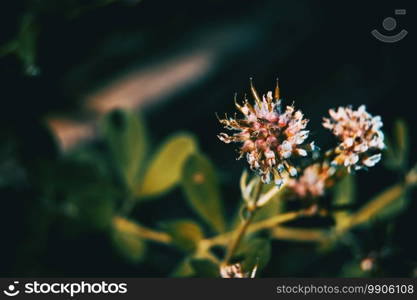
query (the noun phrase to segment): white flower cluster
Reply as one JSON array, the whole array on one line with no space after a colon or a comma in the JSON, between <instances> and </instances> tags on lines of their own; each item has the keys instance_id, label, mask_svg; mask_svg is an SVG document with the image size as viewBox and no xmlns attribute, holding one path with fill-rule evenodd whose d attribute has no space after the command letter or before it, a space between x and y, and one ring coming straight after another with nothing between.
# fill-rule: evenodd
<instances>
[{"instance_id":1,"label":"white flower cluster","mask_svg":"<svg viewBox=\"0 0 417 300\"><path fill-rule=\"evenodd\" d=\"M380 116L373 116L367 112L365 106L363 105L354 111L351 107L339 107L337 110L329 109L330 118L324 118L323 126L333 132L333 134L339 138L340 142L335 151L336 155L332 163L335 165L344 165L350 171L352 167L355 170L361 169L365 167L373 167L381 158L381 154L377 153L385 147L384 142L384 136L381 130L383 124Z\"/></svg>"}]
</instances>

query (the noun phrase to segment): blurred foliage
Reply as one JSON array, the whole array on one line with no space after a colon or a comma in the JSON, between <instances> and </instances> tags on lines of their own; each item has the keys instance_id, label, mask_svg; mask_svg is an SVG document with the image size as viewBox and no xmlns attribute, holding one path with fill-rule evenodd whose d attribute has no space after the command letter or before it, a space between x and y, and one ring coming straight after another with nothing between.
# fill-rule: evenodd
<instances>
[{"instance_id":1,"label":"blurred foliage","mask_svg":"<svg viewBox=\"0 0 417 300\"><path fill-rule=\"evenodd\" d=\"M39 26L36 22L35 16L31 14L25 14L22 19L19 31L16 38L8 42L4 45L0 45L0 57L9 54L15 54L22 62L24 66L25 73L28 75L37 75L40 71L36 63L36 55L37 37L39 33Z\"/></svg>"},{"instance_id":2,"label":"blurred foliage","mask_svg":"<svg viewBox=\"0 0 417 300\"><path fill-rule=\"evenodd\" d=\"M394 125L393 135L386 137L386 142L387 146L386 153L385 163L387 167L393 170L400 170L404 171L408 165L409 145L408 132L408 128L404 120L398 119Z\"/></svg>"},{"instance_id":3,"label":"blurred foliage","mask_svg":"<svg viewBox=\"0 0 417 300\"><path fill-rule=\"evenodd\" d=\"M182 185L190 205L200 216L218 232L224 231L225 226L219 188L217 180L217 176L211 163L206 157L200 154L194 154L188 158L184 165L182 177Z\"/></svg>"},{"instance_id":4,"label":"blurred foliage","mask_svg":"<svg viewBox=\"0 0 417 300\"><path fill-rule=\"evenodd\" d=\"M266 266L270 259L271 255L271 248L269 239L256 238L252 238L242 243L237 251L236 257L242 256L241 261L243 271L244 270L250 271L255 268L262 269Z\"/></svg>"},{"instance_id":5,"label":"blurred foliage","mask_svg":"<svg viewBox=\"0 0 417 300\"><path fill-rule=\"evenodd\" d=\"M183 165L189 155L196 151L197 147L193 137L186 134L179 134L174 136L164 143L164 144L156 153L153 157L144 176L143 183L135 191L136 195L145 197L157 195L168 190L180 181Z\"/></svg>"},{"instance_id":6,"label":"blurred foliage","mask_svg":"<svg viewBox=\"0 0 417 300\"><path fill-rule=\"evenodd\" d=\"M113 220L113 230L112 234L115 245L119 248L121 252L125 257L133 262L137 262L144 258L146 247L144 240L138 237L137 233L141 231L138 225L133 222L116 216Z\"/></svg>"},{"instance_id":7,"label":"blurred foliage","mask_svg":"<svg viewBox=\"0 0 417 300\"><path fill-rule=\"evenodd\" d=\"M177 220L169 222L163 224L164 230L172 237L172 241L177 247L186 252L193 252L197 250L198 244L204 237L204 233L198 224L193 221L189 220Z\"/></svg>"},{"instance_id":8,"label":"blurred foliage","mask_svg":"<svg viewBox=\"0 0 417 300\"><path fill-rule=\"evenodd\" d=\"M241 210L231 222L226 222L218 176L213 164L208 157L201 152L194 137L186 133L175 134L159 145L153 155L148 158L151 147L142 117L130 111L116 110L103 117L101 130L104 149L86 145L79 147L68 153L54 164L44 167L37 181L44 208L49 210L51 215L63 218L60 223L68 236L77 236L86 232L99 232L106 235L116 251L128 264L141 265L150 260L155 243L174 248L181 253L181 263L172 267L170 275L175 277L206 276L219 276L219 265L228 246L245 213ZM376 222L391 222L408 207L410 200L410 188L416 181L416 170L412 168L404 180L387 188L364 204L359 205L357 199L358 195L355 175L347 174L333 187L331 205L328 209L334 221L334 226L319 227L299 225L293 226L282 224L298 218L326 218L330 215L319 210L310 216L291 211L291 203L285 198L289 195L286 189L276 189L273 184L261 186L261 195L267 199L254 218L252 228L239 246L232 260L240 263L248 275L253 269L261 273L267 266L272 254L271 240L316 243L315 255L324 257L348 245L356 252L358 246L352 239L357 228L372 228ZM133 213L149 202L144 200L162 198L176 187L180 187L192 212L191 217L155 221L155 230L140 223ZM362 270L364 266L373 265L375 258L362 263L355 254L352 261L344 261L339 276L369 276L370 272ZM403 162L407 161L407 126L399 121L394 135L396 150ZM242 197L249 203L258 180L254 178L248 181L248 172L242 173L241 184ZM150 201L162 209L165 205L156 201ZM403 166L397 165L396 170L403 175Z\"/></svg>"},{"instance_id":9,"label":"blurred foliage","mask_svg":"<svg viewBox=\"0 0 417 300\"><path fill-rule=\"evenodd\" d=\"M147 150L146 139L142 122L134 113L124 113L117 111L105 118L104 125L104 134L107 140L107 143L113 157L119 173L125 184L128 190L134 190L137 183L140 168Z\"/></svg>"}]
</instances>

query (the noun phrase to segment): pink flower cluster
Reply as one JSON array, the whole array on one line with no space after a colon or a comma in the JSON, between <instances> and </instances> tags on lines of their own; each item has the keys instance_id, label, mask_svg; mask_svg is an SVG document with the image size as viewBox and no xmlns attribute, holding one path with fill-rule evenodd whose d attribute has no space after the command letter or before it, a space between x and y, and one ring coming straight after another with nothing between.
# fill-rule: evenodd
<instances>
[{"instance_id":1,"label":"pink flower cluster","mask_svg":"<svg viewBox=\"0 0 417 300\"><path fill-rule=\"evenodd\" d=\"M299 178L295 179L290 179L287 185L298 197L303 198L308 197L313 198L318 197L324 195L326 185L326 181L329 177L331 173L331 169L327 166L318 163L306 167L303 172Z\"/></svg>"},{"instance_id":2,"label":"pink flower cluster","mask_svg":"<svg viewBox=\"0 0 417 300\"><path fill-rule=\"evenodd\" d=\"M295 110L294 106L288 106L282 112L281 101L279 97L278 83L273 96L271 91L264 95L261 100L251 81L251 90L256 103L252 106L246 98L241 106L235 101L236 106L243 115L242 119L229 118L219 119L226 129L238 131L232 135L221 133L218 136L220 140L226 143L237 142L241 143L240 154L239 159L245 156L250 166L250 168L258 173L264 183L269 183L272 176L274 181L278 186L283 184L284 173L293 176L297 176L297 170L292 164L290 160L296 156L307 156L307 152L314 149L314 143L304 144L310 132L305 129L308 121L299 110Z\"/></svg>"}]
</instances>

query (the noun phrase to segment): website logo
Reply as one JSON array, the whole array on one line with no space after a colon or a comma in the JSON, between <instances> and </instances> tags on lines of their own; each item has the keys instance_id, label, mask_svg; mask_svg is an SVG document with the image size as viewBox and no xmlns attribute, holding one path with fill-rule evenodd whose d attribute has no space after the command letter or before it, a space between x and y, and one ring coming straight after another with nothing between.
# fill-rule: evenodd
<instances>
[{"instance_id":1,"label":"website logo","mask_svg":"<svg viewBox=\"0 0 417 300\"><path fill-rule=\"evenodd\" d=\"M376 29L375 29L371 31L371 33L375 38L382 42L387 43L393 43L397 42L401 40L408 34L407 30L403 29L401 31L394 35L386 35L381 33ZM397 20L391 17L388 17L384 19L382 24L384 29L388 32L393 31L397 26ZM395 15L406 15L406 10L404 9L396 9L395 11Z\"/></svg>"},{"instance_id":2,"label":"website logo","mask_svg":"<svg viewBox=\"0 0 417 300\"><path fill-rule=\"evenodd\" d=\"M19 294L55 294L68 295L72 298L80 294L126 294L128 291L127 283L121 282L116 283L104 281L94 282L78 281L80 282L45 282L36 280L34 281L24 282L20 283L20 287L18 289L19 281L14 281L13 284L9 284L3 292L6 296L13 297Z\"/></svg>"},{"instance_id":3,"label":"website logo","mask_svg":"<svg viewBox=\"0 0 417 300\"><path fill-rule=\"evenodd\" d=\"M12 297L13 297L19 294L20 292L17 288L16 286L19 284L19 281L14 281L13 284L10 284L7 289L3 291L5 295Z\"/></svg>"}]
</instances>

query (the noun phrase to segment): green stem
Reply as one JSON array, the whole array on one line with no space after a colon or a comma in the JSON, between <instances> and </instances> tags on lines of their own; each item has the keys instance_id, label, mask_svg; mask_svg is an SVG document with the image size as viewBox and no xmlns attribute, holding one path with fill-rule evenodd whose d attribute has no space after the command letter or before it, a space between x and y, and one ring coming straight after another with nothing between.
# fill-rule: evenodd
<instances>
[{"instance_id":1,"label":"green stem","mask_svg":"<svg viewBox=\"0 0 417 300\"><path fill-rule=\"evenodd\" d=\"M239 246L241 241L243 238L249 226L253 220L255 214L257 209L257 201L258 201L261 194L263 184L261 180L259 180L254 190L254 194L250 203L247 208L248 210L248 216L244 222L242 224L238 232L236 237L232 243L226 255L225 259L225 263L228 264L233 257Z\"/></svg>"},{"instance_id":2,"label":"green stem","mask_svg":"<svg viewBox=\"0 0 417 300\"><path fill-rule=\"evenodd\" d=\"M298 218L299 216L303 215L303 212L287 212L289 213L284 213L249 225L245 232L250 233L255 233L259 231L270 229L274 228L276 226ZM207 249L214 246L226 246L229 242L231 238L235 235L235 231L230 231L232 232L227 232L216 236L209 239L202 240Z\"/></svg>"},{"instance_id":3,"label":"green stem","mask_svg":"<svg viewBox=\"0 0 417 300\"><path fill-rule=\"evenodd\" d=\"M245 234L247 229L252 221L254 216L254 211L250 212L249 211L249 215L242 225L236 237L228 251L226 256L225 261L226 264L230 263L230 261L235 253L242 239Z\"/></svg>"},{"instance_id":4,"label":"green stem","mask_svg":"<svg viewBox=\"0 0 417 300\"><path fill-rule=\"evenodd\" d=\"M138 237L142 239L148 240L156 242L163 244L171 244L172 240L171 236L166 233L154 230L136 223L134 225L125 218L116 215L113 219L113 224L116 228L120 228L132 235Z\"/></svg>"},{"instance_id":5,"label":"green stem","mask_svg":"<svg viewBox=\"0 0 417 300\"><path fill-rule=\"evenodd\" d=\"M198 255L202 257L209 257L210 254L209 249L214 246L227 246L231 239L236 236L224 261L228 263L235 253L241 241L246 233L255 233L262 230L272 229L271 233L273 238L282 239L313 241L323 241L331 237L330 232L317 230L310 230L280 227L279 225L298 218L306 213L304 211L290 212L278 215L272 217L252 224L256 209L256 204L255 208L249 211L249 216L242 224L238 232L232 231L221 234L208 239L204 239L200 241ZM378 196L354 214L350 216L345 226L341 226L339 230L339 235L353 227L357 226L369 219L383 207L393 201L400 195L403 188L409 188L417 184L417 165L407 173L405 183L394 185ZM171 237L166 233L153 230L149 228L140 225L131 231L133 234L141 238L168 245L172 243ZM260 198L262 184L259 182L255 188L253 200ZM120 223L124 223L123 218L115 217L115 222Z\"/></svg>"},{"instance_id":6,"label":"green stem","mask_svg":"<svg viewBox=\"0 0 417 300\"><path fill-rule=\"evenodd\" d=\"M135 203L135 198L132 193L129 192L129 194L126 198L122 205L121 209L120 210L121 215L125 215L125 216L129 215L133 208Z\"/></svg>"}]
</instances>

